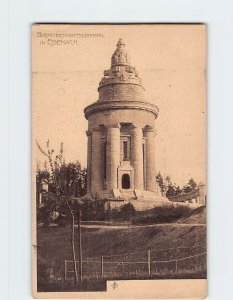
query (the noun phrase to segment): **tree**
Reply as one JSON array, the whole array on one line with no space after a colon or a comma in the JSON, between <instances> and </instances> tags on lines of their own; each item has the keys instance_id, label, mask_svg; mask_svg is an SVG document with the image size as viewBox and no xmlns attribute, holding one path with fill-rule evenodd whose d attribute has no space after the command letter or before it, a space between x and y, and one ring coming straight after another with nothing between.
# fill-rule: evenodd
<instances>
[{"instance_id":1,"label":"tree","mask_svg":"<svg viewBox=\"0 0 233 300\"><path fill-rule=\"evenodd\" d=\"M170 176L166 176L165 181L167 185L168 186L172 184Z\"/></svg>"},{"instance_id":2,"label":"tree","mask_svg":"<svg viewBox=\"0 0 233 300\"><path fill-rule=\"evenodd\" d=\"M195 182L193 178L191 178L188 183L191 187L193 192L194 191L195 191L197 187L197 183Z\"/></svg>"},{"instance_id":3,"label":"tree","mask_svg":"<svg viewBox=\"0 0 233 300\"><path fill-rule=\"evenodd\" d=\"M166 186L163 180L163 178L160 172L159 172L156 177L156 181L160 188L162 196L163 195L166 193Z\"/></svg>"},{"instance_id":4,"label":"tree","mask_svg":"<svg viewBox=\"0 0 233 300\"><path fill-rule=\"evenodd\" d=\"M49 179L50 175L47 169L47 167L46 162L45 162L43 170L42 171L37 163L36 178L36 196L37 208L40 205L39 200L40 195L42 192L42 183L45 182L49 183Z\"/></svg>"},{"instance_id":5,"label":"tree","mask_svg":"<svg viewBox=\"0 0 233 300\"><path fill-rule=\"evenodd\" d=\"M181 190L180 186L177 186L175 194L177 195L175 196L178 196L182 194L182 188Z\"/></svg>"},{"instance_id":6,"label":"tree","mask_svg":"<svg viewBox=\"0 0 233 300\"><path fill-rule=\"evenodd\" d=\"M161 189L163 185L163 177L161 175L160 170L156 177L156 181L159 185Z\"/></svg>"},{"instance_id":7,"label":"tree","mask_svg":"<svg viewBox=\"0 0 233 300\"><path fill-rule=\"evenodd\" d=\"M59 154L55 154L54 150L50 148L49 139L46 144L46 150L42 149L42 148L37 141L38 148L45 158L48 163L49 171L48 170L49 176L48 177L49 185L48 200L47 204L50 208L50 210L53 210L55 215L59 216L59 212L65 207L70 216L71 224L71 241L73 262L73 266L75 277L75 283L78 284L78 272L76 260L75 245L75 238L74 240L75 232L75 215L77 216L79 227L78 225L79 233L79 278L81 284L82 276L82 265L81 242L81 228L80 226L81 210L80 208L83 203L83 199L79 198L85 194L86 170L81 168L81 165L78 161L74 163L65 163L63 155L63 143L61 143L60 148Z\"/></svg>"},{"instance_id":8,"label":"tree","mask_svg":"<svg viewBox=\"0 0 233 300\"><path fill-rule=\"evenodd\" d=\"M189 193L195 191L197 187L197 185L193 178L192 177L184 187L183 187L182 191L185 195L185 193Z\"/></svg>"},{"instance_id":9,"label":"tree","mask_svg":"<svg viewBox=\"0 0 233 300\"><path fill-rule=\"evenodd\" d=\"M171 184L168 186L168 188L166 193L166 197L172 197L176 196L176 187Z\"/></svg>"},{"instance_id":10,"label":"tree","mask_svg":"<svg viewBox=\"0 0 233 300\"><path fill-rule=\"evenodd\" d=\"M192 187L188 184L186 184L183 188L182 190L184 194L192 192Z\"/></svg>"}]
</instances>

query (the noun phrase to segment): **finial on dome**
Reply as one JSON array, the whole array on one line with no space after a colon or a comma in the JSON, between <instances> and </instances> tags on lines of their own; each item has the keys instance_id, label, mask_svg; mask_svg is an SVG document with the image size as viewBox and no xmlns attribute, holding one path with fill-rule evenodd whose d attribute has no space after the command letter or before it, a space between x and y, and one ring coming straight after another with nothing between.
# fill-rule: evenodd
<instances>
[{"instance_id":1,"label":"finial on dome","mask_svg":"<svg viewBox=\"0 0 233 300\"><path fill-rule=\"evenodd\" d=\"M120 38L118 41L117 45L115 45L119 48L121 48L123 45L125 48L125 44L124 41Z\"/></svg>"},{"instance_id":2,"label":"finial on dome","mask_svg":"<svg viewBox=\"0 0 233 300\"><path fill-rule=\"evenodd\" d=\"M122 65L130 65L130 61L129 56L126 51L125 46L125 44L121 38L118 41L117 45L116 45L117 47L115 51L112 56L112 62L111 66Z\"/></svg>"},{"instance_id":3,"label":"finial on dome","mask_svg":"<svg viewBox=\"0 0 233 300\"><path fill-rule=\"evenodd\" d=\"M98 90L100 93L100 98L98 99L103 100L105 96L104 93L103 95L101 89L107 86L121 83L122 84L124 83L137 85L144 90L141 79L138 75L138 73L132 65L131 67L130 58L125 48L125 44L122 38L120 38L117 43L116 48L111 58L111 65L110 69L104 71L104 76L100 81ZM140 95L141 99L144 97ZM119 94L119 98L120 96L122 94ZM133 93L133 97L135 96Z\"/></svg>"}]
</instances>

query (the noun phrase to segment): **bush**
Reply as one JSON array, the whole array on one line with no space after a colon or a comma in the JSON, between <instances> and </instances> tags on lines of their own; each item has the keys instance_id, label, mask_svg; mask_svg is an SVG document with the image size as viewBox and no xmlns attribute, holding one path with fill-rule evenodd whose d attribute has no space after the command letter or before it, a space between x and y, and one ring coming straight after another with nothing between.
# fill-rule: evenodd
<instances>
[{"instance_id":1,"label":"bush","mask_svg":"<svg viewBox=\"0 0 233 300\"><path fill-rule=\"evenodd\" d=\"M107 220L121 220L123 221L131 219L134 215L135 215L136 211L134 207L131 203L127 203L118 208L113 208L106 211L105 215Z\"/></svg>"},{"instance_id":2,"label":"bush","mask_svg":"<svg viewBox=\"0 0 233 300\"><path fill-rule=\"evenodd\" d=\"M120 207L120 218L122 218L124 220L128 220L134 216L136 212L135 208L134 207L131 203L128 203Z\"/></svg>"},{"instance_id":3,"label":"bush","mask_svg":"<svg viewBox=\"0 0 233 300\"><path fill-rule=\"evenodd\" d=\"M104 205L103 201L99 200L94 201L90 199L86 198L83 204L81 209L82 213L82 220L85 221L100 221L104 220L105 216L104 215Z\"/></svg>"},{"instance_id":4,"label":"bush","mask_svg":"<svg viewBox=\"0 0 233 300\"><path fill-rule=\"evenodd\" d=\"M115 207L116 208L108 209L105 213L105 220L109 220L107 221L113 220L117 220L119 219L119 215L120 213L119 209Z\"/></svg>"},{"instance_id":5,"label":"bush","mask_svg":"<svg viewBox=\"0 0 233 300\"><path fill-rule=\"evenodd\" d=\"M188 217L190 214L191 210L189 207L181 205L177 205L171 204L172 205L167 205L156 207L151 211L145 214L143 214L136 216L132 219L132 223L135 224L154 224L165 223L169 223L173 222L182 217Z\"/></svg>"}]
</instances>

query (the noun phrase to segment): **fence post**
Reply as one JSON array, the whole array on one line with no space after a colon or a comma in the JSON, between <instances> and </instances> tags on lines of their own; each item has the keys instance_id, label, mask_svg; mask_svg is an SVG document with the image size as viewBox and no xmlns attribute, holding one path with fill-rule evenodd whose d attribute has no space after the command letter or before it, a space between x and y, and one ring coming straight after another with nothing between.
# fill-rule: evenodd
<instances>
[{"instance_id":1,"label":"fence post","mask_svg":"<svg viewBox=\"0 0 233 300\"><path fill-rule=\"evenodd\" d=\"M176 259L176 263L175 267L176 269L175 270L177 274L178 268L178 261Z\"/></svg>"},{"instance_id":2,"label":"fence post","mask_svg":"<svg viewBox=\"0 0 233 300\"><path fill-rule=\"evenodd\" d=\"M103 256L101 256L101 277L105 276L104 275L104 265Z\"/></svg>"},{"instance_id":3,"label":"fence post","mask_svg":"<svg viewBox=\"0 0 233 300\"><path fill-rule=\"evenodd\" d=\"M67 278L67 260L65 260L65 264L64 277L66 281Z\"/></svg>"},{"instance_id":4,"label":"fence post","mask_svg":"<svg viewBox=\"0 0 233 300\"><path fill-rule=\"evenodd\" d=\"M150 276L151 272L151 253L149 249L148 251L148 273Z\"/></svg>"},{"instance_id":5,"label":"fence post","mask_svg":"<svg viewBox=\"0 0 233 300\"><path fill-rule=\"evenodd\" d=\"M129 274L131 274L131 252L129 255L129 263L128 267L129 271Z\"/></svg>"},{"instance_id":6,"label":"fence post","mask_svg":"<svg viewBox=\"0 0 233 300\"><path fill-rule=\"evenodd\" d=\"M124 276L124 263L122 261L122 272Z\"/></svg>"}]
</instances>

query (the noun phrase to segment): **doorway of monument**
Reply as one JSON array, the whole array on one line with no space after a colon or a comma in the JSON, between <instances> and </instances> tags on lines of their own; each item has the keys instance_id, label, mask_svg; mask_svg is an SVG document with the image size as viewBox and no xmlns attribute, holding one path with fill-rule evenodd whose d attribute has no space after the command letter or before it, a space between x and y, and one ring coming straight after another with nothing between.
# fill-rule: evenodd
<instances>
[{"instance_id":1,"label":"doorway of monument","mask_svg":"<svg viewBox=\"0 0 233 300\"><path fill-rule=\"evenodd\" d=\"M123 174L122 177L122 189L130 189L130 178L129 174Z\"/></svg>"}]
</instances>

